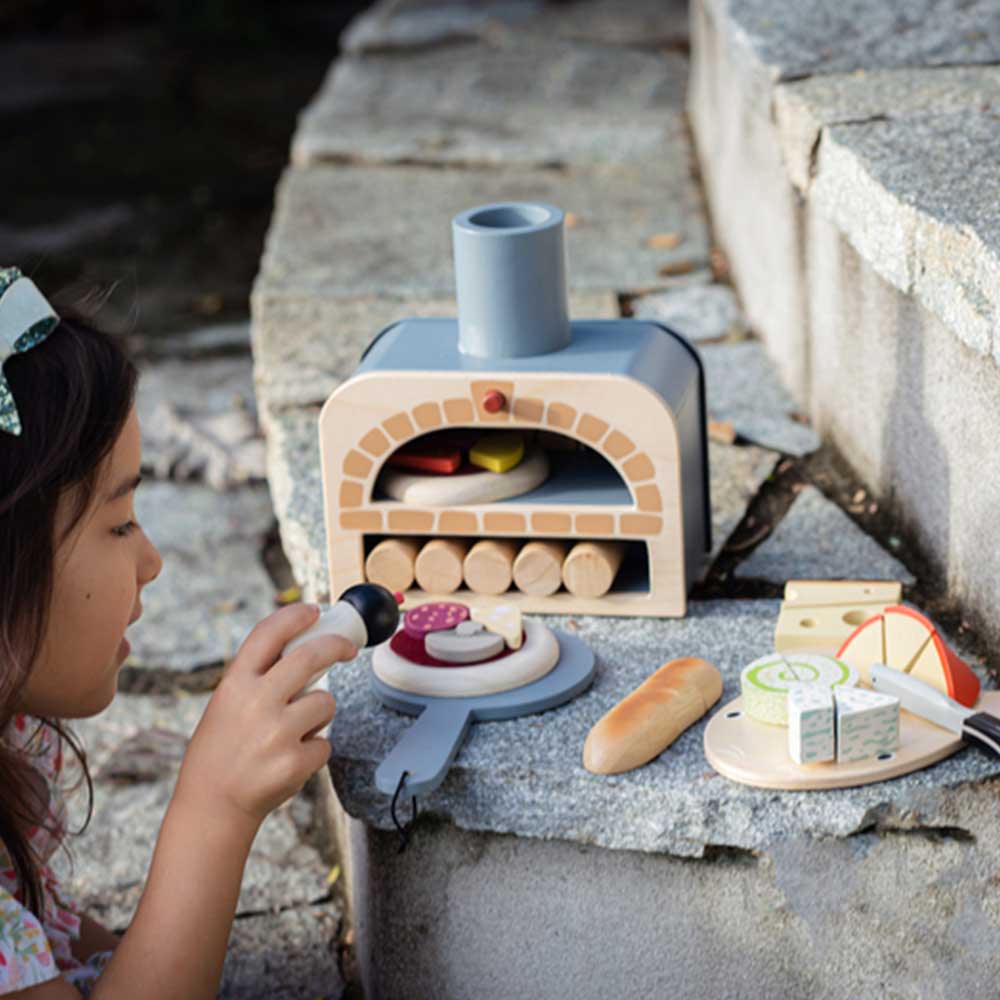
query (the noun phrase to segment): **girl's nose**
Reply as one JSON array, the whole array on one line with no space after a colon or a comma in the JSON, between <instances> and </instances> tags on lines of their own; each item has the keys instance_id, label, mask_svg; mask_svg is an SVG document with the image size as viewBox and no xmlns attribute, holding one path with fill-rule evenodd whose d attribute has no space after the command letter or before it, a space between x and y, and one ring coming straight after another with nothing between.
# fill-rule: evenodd
<instances>
[{"instance_id":1,"label":"girl's nose","mask_svg":"<svg viewBox=\"0 0 1000 1000\"><path fill-rule=\"evenodd\" d=\"M139 565L139 574L140 584L144 585L155 579L159 574L162 568L163 560L158 550L143 532L144 548Z\"/></svg>"}]
</instances>

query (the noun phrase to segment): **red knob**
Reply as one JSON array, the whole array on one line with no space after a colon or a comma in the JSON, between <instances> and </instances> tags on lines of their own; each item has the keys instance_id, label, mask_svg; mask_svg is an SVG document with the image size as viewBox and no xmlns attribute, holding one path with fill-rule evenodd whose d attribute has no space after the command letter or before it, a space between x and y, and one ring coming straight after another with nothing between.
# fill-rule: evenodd
<instances>
[{"instance_id":1,"label":"red knob","mask_svg":"<svg viewBox=\"0 0 1000 1000\"><path fill-rule=\"evenodd\" d=\"M505 406L507 401L504 393L496 389L491 389L486 392L482 401L483 408L489 413L496 413L502 410Z\"/></svg>"}]
</instances>

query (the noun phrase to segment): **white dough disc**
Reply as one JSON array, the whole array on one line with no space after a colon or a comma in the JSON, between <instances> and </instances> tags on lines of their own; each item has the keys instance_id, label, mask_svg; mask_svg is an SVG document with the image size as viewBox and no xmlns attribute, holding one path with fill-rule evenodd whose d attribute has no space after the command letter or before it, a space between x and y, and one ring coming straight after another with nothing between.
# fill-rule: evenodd
<instances>
[{"instance_id":1,"label":"white dough disc","mask_svg":"<svg viewBox=\"0 0 1000 1000\"><path fill-rule=\"evenodd\" d=\"M525 641L519 650L496 661L465 667L434 667L411 663L392 650L388 641L374 648L372 659L373 670L380 681L392 687L418 695L444 697L466 697L496 693L517 688L543 677L555 667L559 658L559 644L553 632L540 622L524 619Z\"/></svg>"},{"instance_id":2,"label":"white dough disc","mask_svg":"<svg viewBox=\"0 0 1000 1000\"><path fill-rule=\"evenodd\" d=\"M440 475L417 473L408 470L386 467L380 474L377 487L391 498L409 505L428 506L450 506L493 502L519 496L536 488L549 477L549 463L545 452L537 449L528 454L515 468L503 473L485 471L456 475Z\"/></svg>"}]
</instances>

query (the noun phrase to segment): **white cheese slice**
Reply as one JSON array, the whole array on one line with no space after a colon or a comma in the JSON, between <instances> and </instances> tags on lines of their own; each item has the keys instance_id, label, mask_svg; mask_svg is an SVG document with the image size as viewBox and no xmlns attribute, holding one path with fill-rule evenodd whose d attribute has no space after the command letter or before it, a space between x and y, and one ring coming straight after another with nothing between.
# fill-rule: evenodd
<instances>
[{"instance_id":1,"label":"white cheese slice","mask_svg":"<svg viewBox=\"0 0 1000 1000\"><path fill-rule=\"evenodd\" d=\"M789 754L797 764L810 764L834 760L836 756L835 741L835 709L833 691L829 688L815 684L794 684L788 688L787 702L789 733Z\"/></svg>"},{"instance_id":2,"label":"white cheese slice","mask_svg":"<svg viewBox=\"0 0 1000 1000\"><path fill-rule=\"evenodd\" d=\"M899 746L899 699L882 693L860 688L837 688L834 694L836 705L836 741L838 763L852 762L895 751Z\"/></svg>"}]
</instances>

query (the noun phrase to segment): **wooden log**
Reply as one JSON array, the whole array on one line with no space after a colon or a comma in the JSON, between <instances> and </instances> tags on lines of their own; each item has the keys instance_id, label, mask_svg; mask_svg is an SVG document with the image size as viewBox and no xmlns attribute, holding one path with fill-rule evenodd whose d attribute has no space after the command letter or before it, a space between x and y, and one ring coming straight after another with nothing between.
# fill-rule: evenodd
<instances>
[{"instance_id":1,"label":"wooden log","mask_svg":"<svg viewBox=\"0 0 1000 1000\"><path fill-rule=\"evenodd\" d=\"M414 566L416 557L421 547L420 540L412 538L391 538L379 542L368 555L365 562L366 579L370 582L379 584L392 591L407 591L414 583Z\"/></svg>"},{"instance_id":2,"label":"wooden log","mask_svg":"<svg viewBox=\"0 0 1000 1000\"><path fill-rule=\"evenodd\" d=\"M623 543L606 541L577 543L568 554L562 568L562 580L568 591L577 597L598 598L607 593L611 588L624 556L625 548Z\"/></svg>"},{"instance_id":3,"label":"wooden log","mask_svg":"<svg viewBox=\"0 0 1000 1000\"><path fill-rule=\"evenodd\" d=\"M480 594L497 595L504 592L510 587L513 577L513 565L518 546L514 541L485 539L478 542L468 551L464 561L463 570L465 581L470 590Z\"/></svg>"},{"instance_id":4,"label":"wooden log","mask_svg":"<svg viewBox=\"0 0 1000 1000\"><path fill-rule=\"evenodd\" d=\"M446 594L454 592L461 586L463 577L463 560L468 550L468 543L460 539L440 538L428 541L420 550L415 559L414 569L417 585L426 592L433 594Z\"/></svg>"},{"instance_id":5,"label":"wooden log","mask_svg":"<svg viewBox=\"0 0 1000 1000\"><path fill-rule=\"evenodd\" d=\"M513 581L521 592L535 596L548 596L559 590L562 584L562 568L568 549L567 544L559 541L535 541L527 543L520 551L513 564Z\"/></svg>"}]
</instances>

